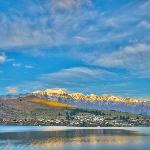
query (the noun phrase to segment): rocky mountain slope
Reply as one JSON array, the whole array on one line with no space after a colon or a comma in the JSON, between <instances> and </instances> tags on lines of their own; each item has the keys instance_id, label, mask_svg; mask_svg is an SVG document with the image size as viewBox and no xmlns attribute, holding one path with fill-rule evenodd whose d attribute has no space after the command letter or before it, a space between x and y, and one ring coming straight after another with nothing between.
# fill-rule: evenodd
<instances>
[{"instance_id":1,"label":"rocky mountain slope","mask_svg":"<svg viewBox=\"0 0 150 150\"><path fill-rule=\"evenodd\" d=\"M143 101L138 99L130 98L124 98L116 96L101 96L93 94L85 95L81 93L70 93L63 89L45 89L47 90L40 91L36 91L32 93L34 95L49 96L64 98L71 98L75 100L82 100L97 101L112 101L119 102L132 103L145 102Z\"/></svg>"},{"instance_id":2,"label":"rocky mountain slope","mask_svg":"<svg viewBox=\"0 0 150 150\"><path fill-rule=\"evenodd\" d=\"M100 96L92 94L86 95L85 95L81 93L70 93L63 89L49 89L41 91L36 91L31 94L42 98L46 98L50 100L60 102L66 104L67 104L80 108L88 109L105 110L114 110L123 112L127 112L132 113L145 115L150 116L150 102L138 99L130 98L124 98L116 96Z\"/></svg>"}]
</instances>

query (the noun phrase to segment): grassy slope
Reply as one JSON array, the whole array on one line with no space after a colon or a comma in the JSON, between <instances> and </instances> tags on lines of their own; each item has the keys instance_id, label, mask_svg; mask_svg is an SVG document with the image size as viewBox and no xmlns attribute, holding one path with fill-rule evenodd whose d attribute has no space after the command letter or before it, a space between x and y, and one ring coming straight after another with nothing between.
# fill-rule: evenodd
<instances>
[{"instance_id":1,"label":"grassy slope","mask_svg":"<svg viewBox=\"0 0 150 150\"><path fill-rule=\"evenodd\" d=\"M44 105L44 104L51 107L62 108L73 108L73 106L66 104L65 104L58 102L52 101L42 98L33 97L32 96L31 101L37 103Z\"/></svg>"},{"instance_id":2,"label":"grassy slope","mask_svg":"<svg viewBox=\"0 0 150 150\"><path fill-rule=\"evenodd\" d=\"M56 117L58 114L62 113L63 115L64 111L64 110L72 108L68 105L59 103L54 103L44 99L37 98L33 96L27 96L29 97L15 99L1 100L0 101L0 118L28 118L37 117L36 114L40 114L41 111L44 118L44 113L46 118L46 116L52 117ZM35 113L36 112L38 113Z\"/></svg>"},{"instance_id":3,"label":"grassy slope","mask_svg":"<svg viewBox=\"0 0 150 150\"><path fill-rule=\"evenodd\" d=\"M73 114L79 113L80 112L85 113L102 114L102 115L115 117L122 116L127 116L135 118L138 117L142 117L144 116L127 113L112 111L103 111L89 110L79 109L66 104L64 104L57 102L50 101L46 99L41 99L34 96L27 96L29 97L15 99L11 100L0 100L0 118L22 118L20 119L27 118L44 118L48 119L61 118L65 118L66 116L66 112L70 112ZM150 118L150 117L146 117L149 118ZM144 118L146 118L145 116Z\"/></svg>"}]
</instances>

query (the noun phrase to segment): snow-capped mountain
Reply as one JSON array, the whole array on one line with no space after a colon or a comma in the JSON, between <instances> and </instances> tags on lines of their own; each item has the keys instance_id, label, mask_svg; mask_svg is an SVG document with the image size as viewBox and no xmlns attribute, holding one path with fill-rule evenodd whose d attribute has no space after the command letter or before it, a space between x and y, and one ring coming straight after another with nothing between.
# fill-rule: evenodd
<instances>
[{"instance_id":1,"label":"snow-capped mountain","mask_svg":"<svg viewBox=\"0 0 150 150\"><path fill-rule=\"evenodd\" d=\"M64 89L45 89L47 90L40 91L36 91L32 93L34 95L39 97L46 98L53 101L57 101L63 103L75 106L81 108L89 109L104 110L114 110L123 112L127 112L137 114L147 115L150 116L150 102L138 99L130 98L124 98L116 96L100 96L92 94L86 95L85 95L81 93L70 93L68 92Z\"/></svg>"}]
</instances>

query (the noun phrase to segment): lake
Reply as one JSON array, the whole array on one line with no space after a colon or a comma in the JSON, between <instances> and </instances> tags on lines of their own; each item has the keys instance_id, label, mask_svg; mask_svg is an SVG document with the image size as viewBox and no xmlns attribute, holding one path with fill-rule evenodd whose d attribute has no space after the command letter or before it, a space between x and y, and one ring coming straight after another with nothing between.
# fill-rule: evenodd
<instances>
[{"instance_id":1,"label":"lake","mask_svg":"<svg viewBox=\"0 0 150 150\"><path fill-rule=\"evenodd\" d=\"M57 127L51 127L23 126L0 126L0 150L104 150L149 150L150 148L150 128L142 128L144 127L137 128L133 127L129 128L91 128Z\"/></svg>"}]
</instances>

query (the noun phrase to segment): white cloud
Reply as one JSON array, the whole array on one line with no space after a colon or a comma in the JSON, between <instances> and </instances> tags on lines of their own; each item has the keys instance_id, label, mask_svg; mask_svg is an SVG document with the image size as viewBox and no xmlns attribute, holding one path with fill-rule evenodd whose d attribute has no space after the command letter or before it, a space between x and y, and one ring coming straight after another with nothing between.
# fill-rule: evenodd
<instances>
[{"instance_id":1,"label":"white cloud","mask_svg":"<svg viewBox=\"0 0 150 150\"><path fill-rule=\"evenodd\" d=\"M16 60L13 58L7 58L7 62L12 62Z\"/></svg>"},{"instance_id":2,"label":"white cloud","mask_svg":"<svg viewBox=\"0 0 150 150\"><path fill-rule=\"evenodd\" d=\"M150 29L150 22L148 21L141 21L138 26L141 27L143 27L147 29Z\"/></svg>"},{"instance_id":3,"label":"white cloud","mask_svg":"<svg viewBox=\"0 0 150 150\"><path fill-rule=\"evenodd\" d=\"M106 86L103 84L101 84L101 81L108 82L118 79L118 75L117 75L113 72L101 69L90 68L86 67L71 67L73 68L62 69L55 72L45 74L41 74L40 76L33 81L29 81L22 83L16 86L19 87L19 88L20 91L28 89L28 91L32 91L41 89L50 88L66 88L70 91L82 91L91 93L94 92L94 93L97 92L99 93L106 89ZM95 87L97 87L96 90L98 91L95 91Z\"/></svg>"},{"instance_id":4,"label":"white cloud","mask_svg":"<svg viewBox=\"0 0 150 150\"><path fill-rule=\"evenodd\" d=\"M26 65L19 63L13 63L12 66L18 68L23 68L30 69L35 68L31 65Z\"/></svg>"},{"instance_id":5,"label":"white cloud","mask_svg":"<svg viewBox=\"0 0 150 150\"><path fill-rule=\"evenodd\" d=\"M99 66L111 67L124 68L128 70L134 72L135 70L135 74L138 73L145 75L148 77L150 74L150 45L148 44L140 43L138 44L127 46L117 51L116 50L112 52L100 54L90 54L86 56L83 56L86 58L82 59L90 64L91 64Z\"/></svg>"},{"instance_id":6,"label":"white cloud","mask_svg":"<svg viewBox=\"0 0 150 150\"><path fill-rule=\"evenodd\" d=\"M121 67L126 68L130 70L138 70L137 67L142 72L148 68L149 62L148 58L149 56L149 52L144 50L144 44L136 44L138 42L144 43L146 40L149 44L149 21L146 19L149 18L149 13L150 3L146 1L139 3L133 1L122 6L114 11L110 11L96 8L92 0L49 0L38 4L34 2L26 2L24 3L27 8L25 11L13 11L13 9L9 10L7 14L1 11L0 14L0 27L0 47L7 51L14 51L14 47L20 52L24 52L38 56L48 56L49 53L53 53L57 56L60 51L65 55L69 50L72 58L73 49L80 55L81 49L85 52L84 56L88 54L86 49L88 46L88 50L93 51L93 55L88 57L86 61L90 62L92 64L100 66L113 67ZM120 45L126 45L131 42L135 45L124 48L124 50L120 50L116 49L116 52L111 52L113 47ZM57 47L66 46L71 46L65 50L63 47L61 51L55 50L47 49L47 46L51 48L57 46ZM111 53L107 55L107 49ZM76 56L77 60L80 56ZM25 13L26 17L23 17ZM142 28L138 28L142 26L144 30ZM139 65L133 65L134 63ZM107 56L107 59L104 57ZM133 49L137 49L136 51Z\"/></svg>"},{"instance_id":7,"label":"white cloud","mask_svg":"<svg viewBox=\"0 0 150 150\"><path fill-rule=\"evenodd\" d=\"M77 7L80 7L85 5L89 6L87 5L91 5L92 1L91 3L91 0L52 0L52 4L55 9L60 9L67 10L65 9L69 10L67 9L73 9Z\"/></svg>"},{"instance_id":8,"label":"white cloud","mask_svg":"<svg viewBox=\"0 0 150 150\"><path fill-rule=\"evenodd\" d=\"M81 36L77 36L79 35L72 37L78 42L87 42L89 39L85 37Z\"/></svg>"},{"instance_id":9,"label":"white cloud","mask_svg":"<svg viewBox=\"0 0 150 150\"><path fill-rule=\"evenodd\" d=\"M12 66L15 67L21 67L23 65L19 63L13 63Z\"/></svg>"},{"instance_id":10,"label":"white cloud","mask_svg":"<svg viewBox=\"0 0 150 150\"><path fill-rule=\"evenodd\" d=\"M27 69L32 69L34 67L31 65L25 65L24 67Z\"/></svg>"},{"instance_id":11,"label":"white cloud","mask_svg":"<svg viewBox=\"0 0 150 150\"><path fill-rule=\"evenodd\" d=\"M0 54L0 63L4 63L6 60L6 56L4 54Z\"/></svg>"},{"instance_id":12,"label":"white cloud","mask_svg":"<svg viewBox=\"0 0 150 150\"><path fill-rule=\"evenodd\" d=\"M84 67L72 67L74 68L63 69L53 73L45 74L41 75L40 79L44 82L55 83L59 85L60 84L74 85L75 84L81 85L85 83L94 82L99 82L99 80L109 80L110 77L116 78L116 74L112 72L106 71L107 70L96 69Z\"/></svg>"},{"instance_id":13,"label":"white cloud","mask_svg":"<svg viewBox=\"0 0 150 150\"><path fill-rule=\"evenodd\" d=\"M49 0L40 4L33 2L25 2L26 12L18 11L13 12L13 8L7 15L4 13L0 12L0 27L1 25L0 32L2 33L0 36L0 48L3 48L11 50L13 47L18 48L18 51L32 51L33 48L38 47L49 47L66 45L72 46L80 44L101 44L106 43L107 45L111 42L116 42L125 40L129 40L131 38L138 38L137 36L147 37L148 35L147 31L143 32L136 27L136 23L143 21L145 17L149 16L148 9L149 11L149 3L143 2L143 9L140 4L133 1L117 10L110 13L100 10L94 9L94 2L91 0ZM23 17L25 12L27 16L26 18ZM144 25L148 26L147 21ZM132 11L131 13L126 10L130 10ZM22 49L19 47L26 47ZM64 9L67 11L62 11Z\"/></svg>"},{"instance_id":14,"label":"white cloud","mask_svg":"<svg viewBox=\"0 0 150 150\"><path fill-rule=\"evenodd\" d=\"M20 47L35 47L44 45L44 47L50 46L55 46L65 44L70 39L69 34L72 29L73 29L77 22L76 23L77 19L80 22L83 18L85 21L85 13L83 14L84 13L79 14L80 11L85 12L81 9L79 9L81 5L83 6L89 4L91 0L55 0L51 1L48 1L39 5L37 3L31 2L24 3L28 6L26 12L30 17L26 18L24 18L22 12L14 12L12 11L7 13L10 13L10 15L6 15L5 13L0 12L0 27L1 25L0 32L4 34L0 34L0 41L1 43L0 48L8 49ZM77 13L75 13L76 17L76 18L73 17L71 12L66 13L62 13L58 11L56 7L67 8L71 8L75 6L76 8ZM34 14L39 14L39 16L34 18L34 20L32 19L32 15L36 15ZM52 26L47 25L52 23ZM62 24L64 24L63 27L63 31L62 28ZM20 50L18 51L24 51L22 50L18 49ZM40 15L43 14L45 15Z\"/></svg>"},{"instance_id":15,"label":"white cloud","mask_svg":"<svg viewBox=\"0 0 150 150\"><path fill-rule=\"evenodd\" d=\"M10 86L6 87L6 90L8 94L16 94L17 92L17 87L13 87Z\"/></svg>"}]
</instances>

